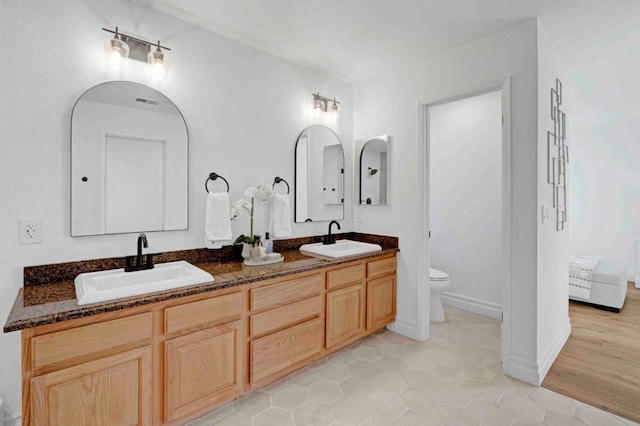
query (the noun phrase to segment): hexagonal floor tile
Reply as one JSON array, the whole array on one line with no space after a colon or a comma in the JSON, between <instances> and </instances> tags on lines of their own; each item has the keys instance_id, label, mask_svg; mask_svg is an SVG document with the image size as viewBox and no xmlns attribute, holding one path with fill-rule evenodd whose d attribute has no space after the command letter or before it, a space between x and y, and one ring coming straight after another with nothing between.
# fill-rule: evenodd
<instances>
[{"instance_id":1,"label":"hexagonal floor tile","mask_svg":"<svg viewBox=\"0 0 640 426\"><path fill-rule=\"evenodd\" d=\"M433 413L441 405L438 401L431 398L429 392L415 388L409 388L399 395L410 410L418 411L424 413Z\"/></svg>"},{"instance_id":2,"label":"hexagonal floor tile","mask_svg":"<svg viewBox=\"0 0 640 426\"><path fill-rule=\"evenodd\" d=\"M321 426L329 426L333 421L333 416L327 406L316 403L310 402L294 410L293 414L296 425Z\"/></svg>"},{"instance_id":3,"label":"hexagonal floor tile","mask_svg":"<svg viewBox=\"0 0 640 426\"><path fill-rule=\"evenodd\" d=\"M376 389L372 380L372 379L356 377L350 377L344 381L339 384L345 396L353 396L359 399L364 399L368 396L372 394Z\"/></svg>"},{"instance_id":4,"label":"hexagonal floor tile","mask_svg":"<svg viewBox=\"0 0 640 426\"><path fill-rule=\"evenodd\" d=\"M365 345L362 345L352 350L352 352L356 358L367 361L375 361L381 358L382 354L374 347Z\"/></svg>"},{"instance_id":5,"label":"hexagonal floor tile","mask_svg":"<svg viewBox=\"0 0 640 426\"><path fill-rule=\"evenodd\" d=\"M366 378L372 378L382 373L378 367L375 363L370 361L359 360L346 365L352 376Z\"/></svg>"},{"instance_id":6,"label":"hexagonal floor tile","mask_svg":"<svg viewBox=\"0 0 640 426\"><path fill-rule=\"evenodd\" d=\"M491 402L479 401L473 400L466 409L473 416L483 424L495 426L509 426L513 419L512 415L499 405Z\"/></svg>"},{"instance_id":7,"label":"hexagonal floor tile","mask_svg":"<svg viewBox=\"0 0 640 426\"><path fill-rule=\"evenodd\" d=\"M480 423L467 411L461 408L452 407L444 405L437 409L435 414L444 425L467 426L476 426Z\"/></svg>"},{"instance_id":8,"label":"hexagonal floor tile","mask_svg":"<svg viewBox=\"0 0 640 426\"><path fill-rule=\"evenodd\" d=\"M577 405L573 400L544 388L535 388L529 393L528 397L548 412L554 412L574 416L577 409Z\"/></svg>"},{"instance_id":9,"label":"hexagonal floor tile","mask_svg":"<svg viewBox=\"0 0 640 426\"><path fill-rule=\"evenodd\" d=\"M332 382L339 383L345 380L351 376L350 372L344 365L330 363L322 367L317 370L318 377L323 380Z\"/></svg>"},{"instance_id":10,"label":"hexagonal floor tile","mask_svg":"<svg viewBox=\"0 0 640 426\"><path fill-rule=\"evenodd\" d=\"M430 373L420 370L409 370L404 372L401 376L410 386L421 389L426 390L430 390L436 385L437 381Z\"/></svg>"},{"instance_id":11,"label":"hexagonal floor tile","mask_svg":"<svg viewBox=\"0 0 640 426\"><path fill-rule=\"evenodd\" d=\"M294 422L292 412L288 410L284 410L279 408L271 408L257 415L253 419L253 426L294 426Z\"/></svg>"},{"instance_id":12,"label":"hexagonal floor tile","mask_svg":"<svg viewBox=\"0 0 640 426\"><path fill-rule=\"evenodd\" d=\"M521 395L509 395L501 398L498 404L507 410L514 417L519 420L532 420L543 421L546 411L533 401Z\"/></svg>"},{"instance_id":13,"label":"hexagonal floor tile","mask_svg":"<svg viewBox=\"0 0 640 426\"><path fill-rule=\"evenodd\" d=\"M272 406L292 410L308 402L307 390L303 386L289 384L278 391L272 394Z\"/></svg>"},{"instance_id":14,"label":"hexagonal floor tile","mask_svg":"<svg viewBox=\"0 0 640 426\"><path fill-rule=\"evenodd\" d=\"M307 387L308 396L310 401L320 403L326 405L330 405L332 404L344 396L339 385L335 383L324 381L318 381Z\"/></svg>"},{"instance_id":15,"label":"hexagonal floor tile","mask_svg":"<svg viewBox=\"0 0 640 426\"><path fill-rule=\"evenodd\" d=\"M365 405L363 400L361 400L351 397L345 397L333 404L330 409L333 416L336 421L351 425L355 424L358 425L365 421L369 417L371 416L371 413Z\"/></svg>"},{"instance_id":16,"label":"hexagonal floor tile","mask_svg":"<svg viewBox=\"0 0 640 426\"><path fill-rule=\"evenodd\" d=\"M407 407L399 397L390 393L380 391L376 391L364 400L365 405L372 415L390 419L397 419L407 411Z\"/></svg>"}]
</instances>

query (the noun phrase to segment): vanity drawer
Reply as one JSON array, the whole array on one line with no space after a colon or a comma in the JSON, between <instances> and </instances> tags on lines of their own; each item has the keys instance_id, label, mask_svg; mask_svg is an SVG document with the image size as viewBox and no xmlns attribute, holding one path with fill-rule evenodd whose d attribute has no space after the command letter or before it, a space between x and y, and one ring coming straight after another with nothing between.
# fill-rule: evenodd
<instances>
[{"instance_id":1,"label":"vanity drawer","mask_svg":"<svg viewBox=\"0 0 640 426\"><path fill-rule=\"evenodd\" d=\"M391 274L396 272L397 262L395 256L387 258L370 262L367 265L367 277L369 278Z\"/></svg>"},{"instance_id":2,"label":"vanity drawer","mask_svg":"<svg viewBox=\"0 0 640 426\"><path fill-rule=\"evenodd\" d=\"M333 289L348 284L355 283L364 279L365 277L365 267L364 263L361 263L349 266L327 272L327 289Z\"/></svg>"},{"instance_id":3,"label":"vanity drawer","mask_svg":"<svg viewBox=\"0 0 640 426\"><path fill-rule=\"evenodd\" d=\"M318 295L307 299L251 316L250 319L250 333L252 337L268 333L274 330L308 319L319 316L323 310L322 301L322 296Z\"/></svg>"},{"instance_id":4,"label":"vanity drawer","mask_svg":"<svg viewBox=\"0 0 640 426\"><path fill-rule=\"evenodd\" d=\"M242 313L242 293L238 292L168 308L165 309L165 333L170 334L178 331L192 328L208 324L219 323L225 321L231 321L240 317Z\"/></svg>"},{"instance_id":5,"label":"vanity drawer","mask_svg":"<svg viewBox=\"0 0 640 426\"><path fill-rule=\"evenodd\" d=\"M38 336L32 338L32 351L33 367L37 369L74 358L81 357L152 338L152 313L144 313L128 317L98 323Z\"/></svg>"},{"instance_id":6,"label":"vanity drawer","mask_svg":"<svg viewBox=\"0 0 640 426\"><path fill-rule=\"evenodd\" d=\"M323 344L323 327L321 319L314 319L258 339L250 343L250 379L252 384L275 375L280 376L289 372L291 367L321 352Z\"/></svg>"},{"instance_id":7,"label":"vanity drawer","mask_svg":"<svg viewBox=\"0 0 640 426\"><path fill-rule=\"evenodd\" d=\"M322 291L322 274L315 274L263 287L252 289L250 298L251 304L251 310L259 310L284 305L303 298L318 294Z\"/></svg>"}]
</instances>

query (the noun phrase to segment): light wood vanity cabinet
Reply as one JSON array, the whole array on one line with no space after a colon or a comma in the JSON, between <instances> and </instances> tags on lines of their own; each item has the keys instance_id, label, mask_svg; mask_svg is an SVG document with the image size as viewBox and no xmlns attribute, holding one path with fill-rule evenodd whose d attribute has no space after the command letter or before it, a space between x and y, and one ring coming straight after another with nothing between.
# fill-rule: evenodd
<instances>
[{"instance_id":1,"label":"light wood vanity cabinet","mask_svg":"<svg viewBox=\"0 0 640 426\"><path fill-rule=\"evenodd\" d=\"M376 257L231 288L23 330L23 425L175 425L182 424L248 392L260 388L337 350L383 327L395 319L396 268L395 254Z\"/></svg>"}]
</instances>

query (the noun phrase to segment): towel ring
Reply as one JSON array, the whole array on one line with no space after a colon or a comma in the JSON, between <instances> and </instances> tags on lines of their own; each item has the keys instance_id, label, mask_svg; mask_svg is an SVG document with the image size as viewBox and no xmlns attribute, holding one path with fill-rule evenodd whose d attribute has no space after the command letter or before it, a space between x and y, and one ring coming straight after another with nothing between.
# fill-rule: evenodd
<instances>
[{"instance_id":1,"label":"towel ring","mask_svg":"<svg viewBox=\"0 0 640 426\"><path fill-rule=\"evenodd\" d=\"M229 192L230 188L228 181L222 176L217 174L218 173L212 172L214 173L210 173L208 178L205 182L205 189L208 194L209 192L208 187L207 185L210 180L214 181L219 178L223 180L225 183L227 187L227 192Z\"/></svg>"},{"instance_id":2,"label":"towel ring","mask_svg":"<svg viewBox=\"0 0 640 426\"><path fill-rule=\"evenodd\" d=\"M287 181L284 179L280 177L275 177L274 181L272 185L272 188L274 188L276 184L283 183L285 183L287 187L287 194L291 193L290 192L290 187Z\"/></svg>"}]
</instances>

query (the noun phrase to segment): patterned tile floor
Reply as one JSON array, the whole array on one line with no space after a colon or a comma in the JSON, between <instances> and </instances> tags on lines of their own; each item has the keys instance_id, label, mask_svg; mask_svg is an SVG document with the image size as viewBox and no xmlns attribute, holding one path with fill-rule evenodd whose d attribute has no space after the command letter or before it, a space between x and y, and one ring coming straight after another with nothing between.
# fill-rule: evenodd
<instances>
[{"instance_id":1,"label":"patterned tile floor","mask_svg":"<svg viewBox=\"0 0 640 426\"><path fill-rule=\"evenodd\" d=\"M502 374L499 359L499 323L492 319L445 306L447 321L431 325L431 339L423 344L388 331L379 332L269 386L191 423L192 426L216 425L225 426L289 426L360 425L373 426L402 425L484 425L491 426L558 425L562 426L583 425L595 426L636 424L543 388L534 387Z\"/></svg>"}]
</instances>

